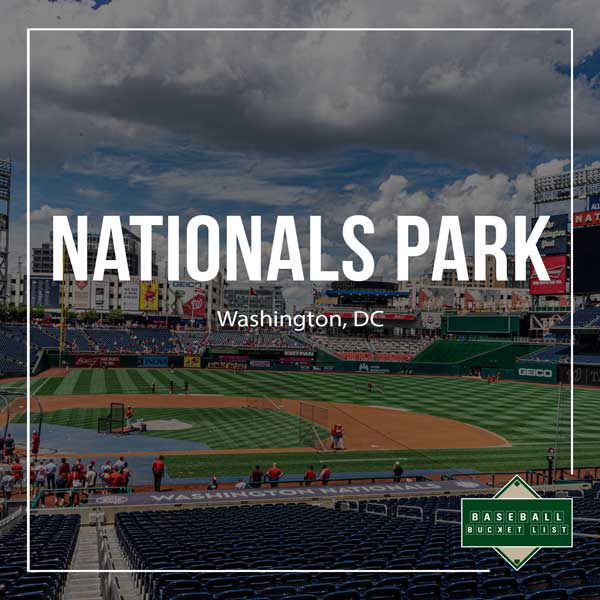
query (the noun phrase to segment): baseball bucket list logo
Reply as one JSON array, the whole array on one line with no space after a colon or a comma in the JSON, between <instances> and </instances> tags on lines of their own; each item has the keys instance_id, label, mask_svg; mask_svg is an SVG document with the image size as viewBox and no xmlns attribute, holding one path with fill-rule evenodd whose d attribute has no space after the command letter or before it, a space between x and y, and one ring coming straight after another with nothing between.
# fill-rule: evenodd
<instances>
[{"instance_id":1,"label":"baseball bucket list logo","mask_svg":"<svg viewBox=\"0 0 600 600\"><path fill-rule=\"evenodd\" d=\"M516 476L492 498L463 498L461 503L462 521L462 546L474 548L493 548L510 564L517 570L525 564L542 548L570 548L573 544L572 498L541 498L520 476Z\"/></svg>"}]
</instances>

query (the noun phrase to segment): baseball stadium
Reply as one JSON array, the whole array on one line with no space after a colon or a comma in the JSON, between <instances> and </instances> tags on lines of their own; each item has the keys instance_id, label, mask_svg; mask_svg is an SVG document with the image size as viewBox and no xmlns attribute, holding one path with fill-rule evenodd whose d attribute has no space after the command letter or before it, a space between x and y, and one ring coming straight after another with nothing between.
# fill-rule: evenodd
<instances>
[{"instance_id":1,"label":"baseball stadium","mask_svg":"<svg viewBox=\"0 0 600 600\"><path fill-rule=\"evenodd\" d=\"M595 127L600 51L593 33L595 14L553 2L537 31L541 1L514 11L515 2L494 2L489 14L460 0L447 7L344 2L167 3L106 0L10 2L0 43L13 63L5 74L2 152L17 158L0 161L0 600L600 600L600 244L600 167Z\"/></svg>"},{"instance_id":2,"label":"baseball stadium","mask_svg":"<svg viewBox=\"0 0 600 600\"><path fill-rule=\"evenodd\" d=\"M0 325L4 453L2 544L9 552L0 571L9 598L232 600L275 598L346 600L393 600L433 598L592 598L600 596L598 481L600 477L596 417L600 356L600 308L593 302L597 278L579 283L582 303L571 311L564 269L554 269L554 279L537 290L415 286L405 290L388 281L336 282L316 293L311 310L343 325L296 331L279 328L227 329L214 325L205 289L179 281L174 291L159 281L119 295L139 298L139 308L175 296L178 312L124 312L122 322L72 312L86 287L68 275L58 288L58 310L37 311L29 328L15 318ZM494 549L461 546L461 500L492 497L517 477L543 498L571 498L575 515L573 545L565 551L545 549L512 562L513 571ZM241 291L242 303L257 310L267 289ZM30 565L26 564L26 503L31 511ZM380 326L354 327L358 311ZM595 227L583 226L576 231L581 248ZM35 297L42 297L39 280L31 283ZM88 303L100 295L87 284ZM29 449L29 487L24 470ZM556 256L543 255L550 268Z\"/></svg>"}]
</instances>

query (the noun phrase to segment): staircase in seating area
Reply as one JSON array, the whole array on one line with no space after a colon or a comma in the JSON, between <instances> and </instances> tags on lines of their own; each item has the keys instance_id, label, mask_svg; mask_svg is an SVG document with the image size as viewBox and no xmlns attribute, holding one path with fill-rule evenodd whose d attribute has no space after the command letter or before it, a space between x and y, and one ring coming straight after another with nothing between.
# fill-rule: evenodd
<instances>
[{"instance_id":1,"label":"staircase in seating area","mask_svg":"<svg viewBox=\"0 0 600 600\"><path fill-rule=\"evenodd\" d=\"M130 568L126 562L119 543L114 526L104 526L103 529L106 535L106 540L110 549L111 557L115 570L127 570ZM141 596L135 584L132 573L119 573L116 575L117 579L117 583L121 596L125 600L141 600Z\"/></svg>"},{"instance_id":2,"label":"staircase in seating area","mask_svg":"<svg viewBox=\"0 0 600 600\"><path fill-rule=\"evenodd\" d=\"M88 569L99 569L99 561L97 539L95 527L89 527L81 526L79 532L77 542L70 568L71 570ZM98 573L68 573L63 600L101 600L100 579Z\"/></svg>"},{"instance_id":3,"label":"staircase in seating area","mask_svg":"<svg viewBox=\"0 0 600 600\"><path fill-rule=\"evenodd\" d=\"M125 561L113 526L101 526L100 531L102 538L102 548L103 562L98 551L98 532L95 526L82 526L79 532L78 539L70 569L74 570L83 569L127 570L129 568ZM64 594L62 600L103 600L102 588L104 587L106 597L123 600L140 600L141 597L135 585L132 574L126 572L110 574L84 573L72 573L68 573ZM104 586L100 585L103 576Z\"/></svg>"}]
</instances>

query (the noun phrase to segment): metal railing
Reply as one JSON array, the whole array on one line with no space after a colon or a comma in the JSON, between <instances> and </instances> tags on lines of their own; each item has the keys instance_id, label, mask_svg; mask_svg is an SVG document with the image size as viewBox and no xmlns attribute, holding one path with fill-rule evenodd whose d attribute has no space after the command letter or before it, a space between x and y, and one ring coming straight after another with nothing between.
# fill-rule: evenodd
<instances>
[{"instance_id":1,"label":"metal railing","mask_svg":"<svg viewBox=\"0 0 600 600\"><path fill-rule=\"evenodd\" d=\"M117 574L110 571L115 571L115 565L111 553L107 535L105 530L100 523L100 519L97 515L96 520L96 530L99 564L100 589L103 600L125 600L121 592Z\"/></svg>"},{"instance_id":2,"label":"metal railing","mask_svg":"<svg viewBox=\"0 0 600 600\"><path fill-rule=\"evenodd\" d=\"M382 516L388 516L388 508L386 504L375 502L367 502L365 508L365 513L374 514Z\"/></svg>"},{"instance_id":3,"label":"metal railing","mask_svg":"<svg viewBox=\"0 0 600 600\"><path fill-rule=\"evenodd\" d=\"M120 487L116 488L104 487L97 487L81 488L54 488L50 489L46 488L38 491L33 498L31 502L31 508L34 509L44 506L42 499L44 499L48 496L55 496L57 493L67 495L78 494L81 496L79 506L85 506L87 502L87 496L91 493L103 493L112 492L112 490L119 490L113 493L130 494L133 490L128 487ZM74 508L72 505L64 505L65 507ZM55 508L59 508L57 505Z\"/></svg>"},{"instance_id":4,"label":"metal railing","mask_svg":"<svg viewBox=\"0 0 600 600\"><path fill-rule=\"evenodd\" d=\"M396 518L410 519L422 521L424 520L424 512L423 508L419 506L415 506L399 504L396 511ZM414 515L410 514L409 515L410 511L415 511L417 514Z\"/></svg>"},{"instance_id":5,"label":"metal railing","mask_svg":"<svg viewBox=\"0 0 600 600\"><path fill-rule=\"evenodd\" d=\"M434 523L436 524L441 523L458 525L462 524L460 518L461 510L457 509L447 509L439 508L434 511ZM445 519L439 516L440 513L445 514L459 514L459 520Z\"/></svg>"}]
</instances>

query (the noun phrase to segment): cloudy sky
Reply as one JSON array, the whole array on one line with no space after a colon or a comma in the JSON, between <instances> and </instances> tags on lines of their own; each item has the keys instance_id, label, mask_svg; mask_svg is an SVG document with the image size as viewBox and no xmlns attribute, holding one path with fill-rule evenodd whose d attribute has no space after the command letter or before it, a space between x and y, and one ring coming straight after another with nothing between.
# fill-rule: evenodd
<instances>
[{"instance_id":1,"label":"cloudy sky","mask_svg":"<svg viewBox=\"0 0 600 600\"><path fill-rule=\"evenodd\" d=\"M531 214L532 177L569 168L569 32L393 32L122 32L49 32L31 33L32 221L35 242L47 237L52 214L163 214L262 215L267 225L279 214L294 214L303 233L311 213L324 215L325 267L337 267L345 252L338 242L341 223L349 214L368 214L375 223L377 236L369 245L376 252L379 275L391 278L395 270L393 217L398 214L420 214L435 223L442 214L459 214L467 227L472 214ZM25 43L27 27L261 27L575 27L576 167L594 164L600 156L597 132L600 59L600 16L594 1L510 0L461 0L408 2L278 1L180 3L155 0L71 1L7 0L0 29L3 110L0 114L0 155L10 154L15 162L13 218L14 258L25 251L22 232L24 226L25 88ZM286 293L290 302L306 302L311 286L290 285ZM157 236L159 251L165 239Z\"/></svg>"}]
</instances>

